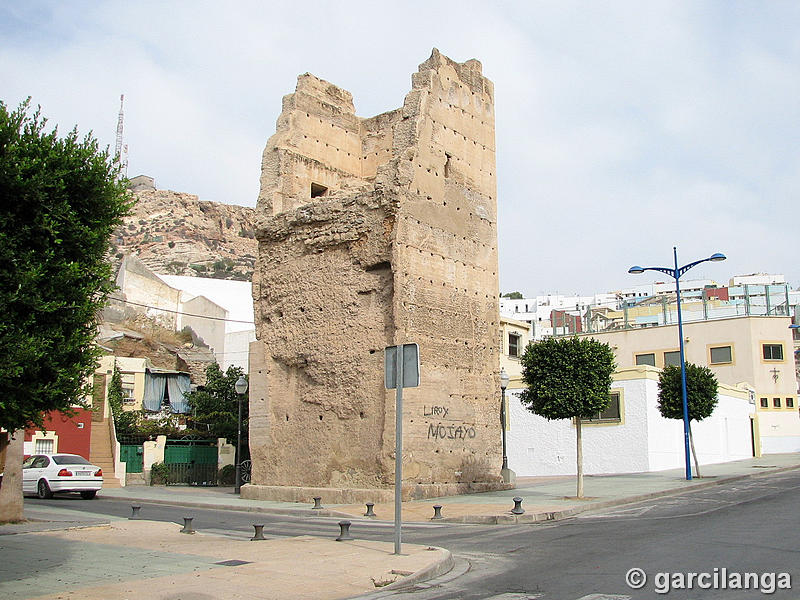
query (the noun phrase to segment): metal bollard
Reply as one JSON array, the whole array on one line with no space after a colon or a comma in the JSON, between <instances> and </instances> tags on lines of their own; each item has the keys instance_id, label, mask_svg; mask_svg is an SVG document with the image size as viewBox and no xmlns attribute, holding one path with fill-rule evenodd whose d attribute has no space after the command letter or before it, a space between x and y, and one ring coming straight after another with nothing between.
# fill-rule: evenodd
<instances>
[{"instance_id":1,"label":"metal bollard","mask_svg":"<svg viewBox=\"0 0 800 600\"><path fill-rule=\"evenodd\" d=\"M520 506L524 498L518 497L514 497L513 500L515 504L513 509L511 511L512 514L519 515L523 514L526 511Z\"/></svg>"},{"instance_id":2,"label":"metal bollard","mask_svg":"<svg viewBox=\"0 0 800 600\"><path fill-rule=\"evenodd\" d=\"M351 522L345 520L339 522L340 530L340 534L335 541L346 541L355 539L350 535L350 531Z\"/></svg>"},{"instance_id":3,"label":"metal bollard","mask_svg":"<svg viewBox=\"0 0 800 600\"><path fill-rule=\"evenodd\" d=\"M133 520L141 518L140 517L139 512L142 506L138 505L131 505L132 513L130 517L129 516L129 520Z\"/></svg>"},{"instance_id":4,"label":"metal bollard","mask_svg":"<svg viewBox=\"0 0 800 600\"><path fill-rule=\"evenodd\" d=\"M377 516L374 511L374 503L370 502L366 502L366 512L363 516L371 517L375 517Z\"/></svg>"},{"instance_id":5,"label":"metal bollard","mask_svg":"<svg viewBox=\"0 0 800 600\"><path fill-rule=\"evenodd\" d=\"M434 515L431 520L440 519L444 518L443 517L441 513L442 505L434 505L433 507L434 511Z\"/></svg>"},{"instance_id":6,"label":"metal bollard","mask_svg":"<svg viewBox=\"0 0 800 600\"><path fill-rule=\"evenodd\" d=\"M312 509L322 509L323 507L321 504L321 497L315 497L313 498L314 502L314 507L313 505Z\"/></svg>"},{"instance_id":7,"label":"metal bollard","mask_svg":"<svg viewBox=\"0 0 800 600\"><path fill-rule=\"evenodd\" d=\"M253 541L266 540L263 533L264 524L253 524L255 531L254 536L249 540Z\"/></svg>"},{"instance_id":8,"label":"metal bollard","mask_svg":"<svg viewBox=\"0 0 800 600\"><path fill-rule=\"evenodd\" d=\"M184 528L179 533L191 534L195 534L195 530L192 527L192 523L193 517L184 517Z\"/></svg>"}]
</instances>

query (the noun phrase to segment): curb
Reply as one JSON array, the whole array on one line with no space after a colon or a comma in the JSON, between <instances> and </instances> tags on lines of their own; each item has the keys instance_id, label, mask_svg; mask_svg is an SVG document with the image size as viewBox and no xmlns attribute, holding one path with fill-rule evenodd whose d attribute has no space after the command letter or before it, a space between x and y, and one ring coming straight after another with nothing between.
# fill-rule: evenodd
<instances>
[{"instance_id":1,"label":"curb","mask_svg":"<svg viewBox=\"0 0 800 600\"><path fill-rule=\"evenodd\" d=\"M352 514L326 509L287 508L273 507L245 506L237 506L233 504L215 504L187 501L179 501L163 499L141 498L136 497L104 496L100 495L97 497L105 500L127 502L135 502L143 504L154 504L172 506L178 506L214 510L233 510L243 512L267 513L308 517L319 517L352 518Z\"/></svg>"},{"instance_id":2,"label":"curb","mask_svg":"<svg viewBox=\"0 0 800 600\"><path fill-rule=\"evenodd\" d=\"M417 571L412 574L382 588L382 590L399 590L438 577L447 573L453 569L455 563L452 554L449 550L440 547L430 546L427 549L441 551L443 554L439 560L432 564Z\"/></svg>"},{"instance_id":3,"label":"curb","mask_svg":"<svg viewBox=\"0 0 800 600\"><path fill-rule=\"evenodd\" d=\"M764 469L759 472L748 473L729 476L681 487L672 488L605 501L593 502L585 506L578 506L558 511L520 515L503 514L499 515L466 515L458 517L445 517L437 522L472 524L502 525L525 524L557 521L572 517L578 514L588 511L636 503L651 499L677 495L733 482L800 469L800 464L788 466Z\"/></svg>"},{"instance_id":4,"label":"curb","mask_svg":"<svg viewBox=\"0 0 800 600\"><path fill-rule=\"evenodd\" d=\"M39 521L37 525L35 520L32 524L29 519L29 523L19 523L19 530L8 530L14 525L8 525L0 526L0 536L17 535L42 533L54 531L66 531L83 529L102 528L106 528L110 527L110 522L98 522L94 523L86 522L78 522L64 523L60 526L58 521Z\"/></svg>"}]
</instances>

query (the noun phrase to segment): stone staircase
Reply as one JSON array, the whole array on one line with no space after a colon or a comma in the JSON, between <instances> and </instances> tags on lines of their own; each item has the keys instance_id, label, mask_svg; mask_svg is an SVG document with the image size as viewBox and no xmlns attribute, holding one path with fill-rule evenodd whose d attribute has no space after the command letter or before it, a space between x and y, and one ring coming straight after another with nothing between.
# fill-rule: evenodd
<instances>
[{"instance_id":1,"label":"stone staircase","mask_svg":"<svg viewBox=\"0 0 800 600\"><path fill-rule=\"evenodd\" d=\"M101 468L103 472L103 488L121 488L120 482L115 475L114 461L111 443L111 430L107 417L103 419L92 423L90 443L90 461L95 465Z\"/></svg>"}]
</instances>

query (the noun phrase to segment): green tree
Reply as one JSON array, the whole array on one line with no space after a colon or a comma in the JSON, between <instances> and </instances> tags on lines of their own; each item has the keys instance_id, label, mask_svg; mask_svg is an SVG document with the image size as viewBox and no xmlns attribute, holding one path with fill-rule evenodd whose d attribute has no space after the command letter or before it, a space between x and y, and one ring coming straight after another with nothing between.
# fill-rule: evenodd
<instances>
[{"instance_id":1,"label":"green tree","mask_svg":"<svg viewBox=\"0 0 800 600\"><path fill-rule=\"evenodd\" d=\"M528 410L549 420L560 419L574 419L576 427L577 471L577 498L583 498L583 462L581 432L582 420L589 419L606 409L610 401L611 376L615 368L614 352L609 345L590 338L550 338L529 344L521 359L523 380L526 386L520 395L520 400Z\"/></svg>"},{"instance_id":2,"label":"green tree","mask_svg":"<svg viewBox=\"0 0 800 600\"><path fill-rule=\"evenodd\" d=\"M687 402L689 421L688 428L691 451L694 458L696 475L700 478L699 463L695 449L691 429L691 420L700 421L712 414L718 402L718 383L713 373L706 367L693 364L685 362L686 376ZM658 407L662 416L669 419L683 420L683 404L681 370L679 366L669 365L664 368L659 377Z\"/></svg>"},{"instance_id":3,"label":"green tree","mask_svg":"<svg viewBox=\"0 0 800 600\"><path fill-rule=\"evenodd\" d=\"M110 265L105 259L112 233L132 204L107 151L100 151L91 134L79 139L76 128L62 138L55 131L44 133L46 122L37 109L31 116L28 101L12 112L0 101L0 304L4 312L0 327L0 426L11 432L33 425L41 427L46 411L59 410L69 413L72 405L85 399L98 354L95 344L96 318L113 286ZM0 488L0 512L10 494L22 493ZM8 442L0 435L0 452ZM18 467L14 464L6 466L6 474Z\"/></svg>"},{"instance_id":4,"label":"green tree","mask_svg":"<svg viewBox=\"0 0 800 600\"><path fill-rule=\"evenodd\" d=\"M243 371L240 367L231 366L223 373L218 363L213 363L206 368L206 384L197 390L187 394L187 399L192 411L193 426L199 430L207 430L212 437L224 437L231 443L235 444L237 439L238 425L238 405L239 399L234 386ZM249 404L245 398L242 407L242 446L246 453L248 446L248 414Z\"/></svg>"},{"instance_id":5,"label":"green tree","mask_svg":"<svg viewBox=\"0 0 800 600\"><path fill-rule=\"evenodd\" d=\"M123 408L123 390L121 373L115 361L111 380L109 384L107 399L112 412L116 432L117 436L133 434L137 432L137 427L139 415L137 411L125 411Z\"/></svg>"},{"instance_id":6,"label":"green tree","mask_svg":"<svg viewBox=\"0 0 800 600\"><path fill-rule=\"evenodd\" d=\"M507 293L502 295L503 298L514 299L516 300L523 299L523 294L517 291L513 292Z\"/></svg>"}]
</instances>

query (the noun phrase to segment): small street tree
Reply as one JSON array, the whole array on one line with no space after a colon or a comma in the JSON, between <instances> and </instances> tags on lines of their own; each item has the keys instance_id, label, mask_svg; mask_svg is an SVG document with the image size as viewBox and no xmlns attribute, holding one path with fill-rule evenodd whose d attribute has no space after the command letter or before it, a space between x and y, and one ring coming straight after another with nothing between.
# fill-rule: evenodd
<instances>
[{"instance_id":1,"label":"small street tree","mask_svg":"<svg viewBox=\"0 0 800 600\"><path fill-rule=\"evenodd\" d=\"M127 411L123 410L123 390L121 373L118 366L115 361L112 377L108 389L107 397L114 421L115 430L118 437L136 433L139 414L137 411Z\"/></svg>"},{"instance_id":2,"label":"small street tree","mask_svg":"<svg viewBox=\"0 0 800 600\"><path fill-rule=\"evenodd\" d=\"M67 412L88 395L87 385L96 366L96 318L113 286L110 263L105 259L112 232L132 206L123 182L117 180L118 169L90 134L80 140L76 128L64 137L44 132L46 122L37 111L30 116L28 101L11 113L0 100L0 305L3 311L0 330L0 427L11 433L0 437L0 452L28 426L42 426L44 414L55 409ZM0 520L22 519L21 462L8 456L0 496Z\"/></svg>"},{"instance_id":3,"label":"small street tree","mask_svg":"<svg viewBox=\"0 0 800 600\"><path fill-rule=\"evenodd\" d=\"M691 428L691 420L700 421L712 414L718 402L718 383L713 373L706 367L700 366L685 362L686 376L687 402L689 419L688 427L691 452L694 458L696 475L700 478L699 463L694 445ZM662 416L669 419L683 420L683 398L682 391L681 370L679 366L671 365L664 368L659 377L659 384L658 407Z\"/></svg>"},{"instance_id":4,"label":"small street tree","mask_svg":"<svg viewBox=\"0 0 800 600\"><path fill-rule=\"evenodd\" d=\"M614 352L609 345L590 338L550 338L529 344L522 356L522 377L526 387L520 395L520 400L528 410L549 420L560 419L574 419L576 428L577 468L577 498L583 498L583 461L581 431L582 420L589 419L606 409L610 401L611 376L615 368Z\"/></svg>"},{"instance_id":5,"label":"small street tree","mask_svg":"<svg viewBox=\"0 0 800 600\"><path fill-rule=\"evenodd\" d=\"M199 430L208 431L210 436L226 438L229 443L236 443L238 428L238 405L239 399L234 386L243 371L240 367L231 366L223 373L218 363L213 363L206 368L206 385L196 391L187 394L187 400L192 410L192 415L193 426ZM248 448L247 428L249 403L245 400L243 404L242 435L242 448Z\"/></svg>"}]
</instances>

